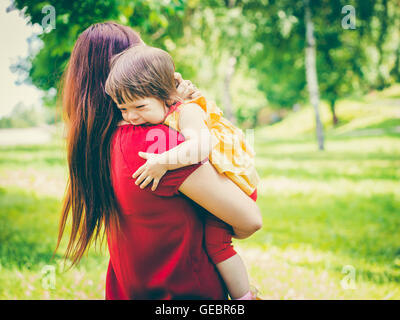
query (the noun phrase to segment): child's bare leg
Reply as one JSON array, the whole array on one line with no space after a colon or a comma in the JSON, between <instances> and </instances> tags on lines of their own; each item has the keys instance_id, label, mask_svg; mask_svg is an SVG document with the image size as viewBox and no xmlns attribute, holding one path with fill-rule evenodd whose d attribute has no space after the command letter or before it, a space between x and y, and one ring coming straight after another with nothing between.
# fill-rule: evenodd
<instances>
[{"instance_id":1,"label":"child's bare leg","mask_svg":"<svg viewBox=\"0 0 400 320\"><path fill-rule=\"evenodd\" d=\"M232 299L238 299L242 297L249 292L250 288L246 268L241 258L237 253L235 255L215 265L216 266L226 285L229 293Z\"/></svg>"}]
</instances>

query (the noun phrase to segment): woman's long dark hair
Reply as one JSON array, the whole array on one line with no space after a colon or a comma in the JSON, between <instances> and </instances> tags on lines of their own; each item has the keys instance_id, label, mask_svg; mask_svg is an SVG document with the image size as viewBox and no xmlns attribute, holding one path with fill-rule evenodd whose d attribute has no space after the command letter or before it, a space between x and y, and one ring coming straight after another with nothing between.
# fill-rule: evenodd
<instances>
[{"instance_id":1,"label":"woman's long dark hair","mask_svg":"<svg viewBox=\"0 0 400 320\"><path fill-rule=\"evenodd\" d=\"M130 28L111 22L106 22L93 25L86 29L78 38L73 49L62 83L62 101L67 133L66 141L69 172L69 178L61 214L56 252L60 244L70 211L72 215L72 228L66 252L64 258L72 260L72 266L78 263L93 240L97 239L104 226L106 231L113 222L119 228L119 212L112 186L110 170L110 144L113 132L121 116L120 112L113 101L105 92L104 85L109 73L109 62L112 56L134 45L142 44L141 37Z\"/></svg>"}]
</instances>

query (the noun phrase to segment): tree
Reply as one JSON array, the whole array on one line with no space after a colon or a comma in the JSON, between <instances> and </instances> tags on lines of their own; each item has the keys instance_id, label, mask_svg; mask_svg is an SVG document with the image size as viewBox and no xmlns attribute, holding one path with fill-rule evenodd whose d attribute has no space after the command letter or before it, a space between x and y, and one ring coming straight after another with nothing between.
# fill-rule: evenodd
<instances>
[{"instance_id":1,"label":"tree","mask_svg":"<svg viewBox=\"0 0 400 320\"><path fill-rule=\"evenodd\" d=\"M305 88L304 47L305 43L302 10L302 4L298 1L284 1L250 1L245 4L243 8L243 12L247 19L257 26L254 32L254 42L248 44L248 50L246 51L249 61L249 66L258 73L259 85L260 89L264 92L268 100L272 105L284 108L291 108L294 104L305 100Z\"/></svg>"},{"instance_id":2,"label":"tree","mask_svg":"<svg viewBox=\"0 0 400 320\"><path fill-rule=\"evenodd\" d=\"M215 80L218 80L222 85L218 99L222 101L225 116L231 121L235 122L236 118L234 114L231 87L232 82L238 67L246 56L246 52L253 44L253 30L257 27L252 23L247 21L243 14L241 1L233 0L222 1L220 0L206 0L198 3L196 7L192 9L193 13L187 27L190 31L185 35L185 39L191 38L195 40L185 44L195 46L197 50L203 49L200 64L204 64L207 59L211 66L211 70L213 80L209 82L215 87Z\"/></svg>"},{"instance_id":3,"label":"tree","mask_svg":"<svg viewBox=\"0 0 400 320\"><path fill-rule=\"evenodd\" d=\"M234 114L242 120L246 117L255 118L258 107L250 107L245 102L247 98L240 98L242 105L237 106L238 83L238 79L246 80L246 76L251 77L252 93L244 91L240 94L251 96L255 92L264 94L264 99L259 99L260 106L266 102L277 108L290 108L295 104L307 101L309 94L310 72L305 53L315 51L315 74L311 76L319 83L312 89L313 97L310 101L325 100L330 103L334 125L339 120L335 110L336 102L339 98L388 85L400 77L400 48L399 23L400 9L395 0L353 0L357 19L356 30L346 30L341 27L342 9L347 4L347 0L308 0L316 43L314 47L306 47L310 43L306 38L306 13L304 0L172 0L168 1L150 0L110 0L102 2L88 0L83 2L60 0L53 4L56 10L56 29L37 36L43 44L39 52L32 52L29 57L18 64L19 70L28 75L28 80L47 93L49 104L54 104L54 91L67 62L74 43L79 34L91 24L108 20L112 20L131 26L140 33L146 43L165 49L172 54L179 71L206 91L212 91L218 103L222 102L226 116L234 121ZM31 18L31 23L41 23L43 16L42 9L46 2L38 0L14 0L15 6Z\"/></svg>"},{"instance_id":4,"label":"tree","mask_svg":"<svg viewBox=\"0 0 400 320\"><path fill-rule=\"evenodd\" d=\"M324 140L323 129L319 113L319 94L317 74L316 65L316 42L314 34L314 25L312 21L311 11L310 9L309 0L304 0L305 12L306 34L306 41L305 58L307 85L309 93L311 103L314 109L315 114L316 128L316 132L318 144L320 150L324 150Z\"/></svg>"},{"instance_id":5,"label":"tree","mask_svg":"<svg viewBox=\"0 0 400 320\"><path fill-rule=\"evenodd\" d=\"M59 82L70 56L74 44L79 34L92 24L109 20L130 24L142 33L143 38L150 43L165 48L164 40L181 36L181 22L184 16L183 12L186 1L182 0L175 0L168 3L154 0L148 1L138 1L118 0L100 1L92 0L78 1L60 0L52 3L56 13L56 28L48 31L44 31L35 37L43 43L39 52L31 52L25 61L21 61L16 67L27 73L27 80L44 92L50 93L47 97L50 105L55 106L55 95L51 93L58 88ZM41 24L44 16L42 12L43 7L49 3L45 1L37 0L14 0L12 6L25 14L30 20L30 24Z\"/></svg>"},{"instance_id":6,"label":"tree","mask_svg":"<svg viewBox=\"0 0 400 320\"><path fill-rule=\"evenodd\" d=\"M363 93L373 88L381 88L382 84L387 85L393 80L388 77L389 70L394 80L399 72L400 59L399 22L399 7L394 0L358 0L353 2L357 17L356 30L342 28L341 21L343 17L342 8L347 5L348 1L314 0L309 2L314 28L314 36L317 40L316 53L317 74L320 96L330 104L334 125L339 121L335 111L335 106L338 99L351 95ZM304 61L305 35L304 8L303 1L247 1L243 7L245 15L250 21L254 21L258 27L256 31L256 40L260 45L261 49L250 55L251 67L259 70L259 84L271 103L284 107L290 107L296 102L306 100L305 71ZM389 51L389 40L398 45Z\"/></svg>"}]
</instances>

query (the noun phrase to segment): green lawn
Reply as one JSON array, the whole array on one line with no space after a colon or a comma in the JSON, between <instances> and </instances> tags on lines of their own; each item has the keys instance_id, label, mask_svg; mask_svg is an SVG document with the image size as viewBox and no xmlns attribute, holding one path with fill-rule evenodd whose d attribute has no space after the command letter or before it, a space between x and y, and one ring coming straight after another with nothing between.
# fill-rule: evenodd
<instances>
[{"instance_id":1,"label":"green lawn","mask_svg":"<svg viewBox=\"0 0 400 320\"><path fill-rule=\"evenodd\" d=\"M338 104L338 115L342 121L339 127L331 128L328 124L329 118L323 105L322 112L326 129L326 151L318 152L313 136L312 114L307 107L277 125L257 130L255 136L258 168L262 179L259 189L259 204L263 212L264 224L262 229L249 239L234 242L249 269L252 284L257 287L265 299L400 299L400 132L400 107L391 105L395 98L389 96L366 97L361 101L343 101ZM0 299L104 299L105 275L108 261L107 250L91 250L79 267L62 273L61 254L66 245L65 240L54 262L50 260L56 241L59 213L66 180L66 165L63 144L59 138L51 144L38 146L4 146L0 148Z\"/></svg>"},{"instance_id":2,"label":"green lawn","mask_svg":"<svg viewBox=\"0 0 400 320\"><path fill-rule=\"evenodd\" d=\"M264 216L264 228L251 238L238 244L242 249L255 283L266 298L323 299L367 299L400 298L400 237L398 231L400 227L400 190L398 182L400 177L400 139L396 137L381 136L327 141L327 151L321 152L314 151L316 145L311 142L258 143L259 160L258 164L262 177L259 202ZM268 256L259 264L258 258L264 253ZM245 255L250 248L251 254Z\"/></svg>"}]
</instances>

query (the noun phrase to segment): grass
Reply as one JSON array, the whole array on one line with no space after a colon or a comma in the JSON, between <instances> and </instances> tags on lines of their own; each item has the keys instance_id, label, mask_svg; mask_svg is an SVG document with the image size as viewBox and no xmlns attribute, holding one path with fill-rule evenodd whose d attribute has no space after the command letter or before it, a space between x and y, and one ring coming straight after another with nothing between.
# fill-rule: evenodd
<instances>
[{"instance_id":1,"label":"grass","mask_svg":"<svg viewBox=\"0 0 400 320\"><path fill-rule=\"evenodd\" d=\"M43 195L30 191L29 192L9 186L0 190L0 205L2 209L0 215L0 299L102 299L104 295L105 270L107 269L107 254L105 249L102 253L93 248L79 267L66 272L63 263L61 253L65 250L66 241L62 242L61 248L52 261L57 237L58 216L60 208L60 199ZM54 289L48 287L54 277ZM46 273L46 269L50 269L50 274Z\"/></svg>"},{"instance_id":2,"label":"grass","mask_svg":"<svg viewBox=\"0 0 400 320\"><path fill-rule=\"evenodd\" d=\"M311 109L306 107L280 123L256 130L255 136L257 157L256 163L261 176L258 203L263 211L264 228L250 238L234 243L249 269L251 281L266 299L400 299L400 243L398 233L400 226L400 134L397 129L400 125L400 107L393 105L400 93L396 87L385 93L378 93L357 101L339 101L338 116L342 121L338 127L329 127L325 113L326 150L319 153L313 135L313 119ZM67 272L63 271L61 255L66 245L65 238L58 254L51 260L56 241L59 213L67 175L64 149L60 138L48 145L0 147L0 299L103 299L108 258L107 250L91 250L78 267Z\"/></svg>"},{"instance_id":3,"label":"grass","mask_svg":"<svg viewBox=\"0 0 400 320\"><path fill-rule=\"evenodd\" d=\"M264 227L251 238L237 243L250 271L252 281L266 299L400 299L400 245L398 233L400 225L400 190L398 183L400 176L400 104L393 106L389 97L381 93L376 98L366 97L365 101L340 101L337 110L341 124L335 128L326 124L329 119L326 106L322 107L326 138L325 151L319 152L313 137L314 127L311 108L306 108L289 116L286 120L273 126L260 129L256 134L257 165L262 178L259 188L259 203L264 215Z\"/></svg>"},{"instance_id":4,"label":"grass","mask_svg":"<svg viewBox=\"0 0 400 320\"><path fill-rule=\"evenodd\" d=\"M67 177L65 153L61 139L56 139L48 145L16 146L0 147L0 295L0 299L104 299L105 281L105 276L108 264L108 257L107 250L93 247L78 267L67 271L63 264L62 254L66 247L66 237L62 242L60 248L52 261L58 233L58 220Z\"/></svg>"}]
</instances>

